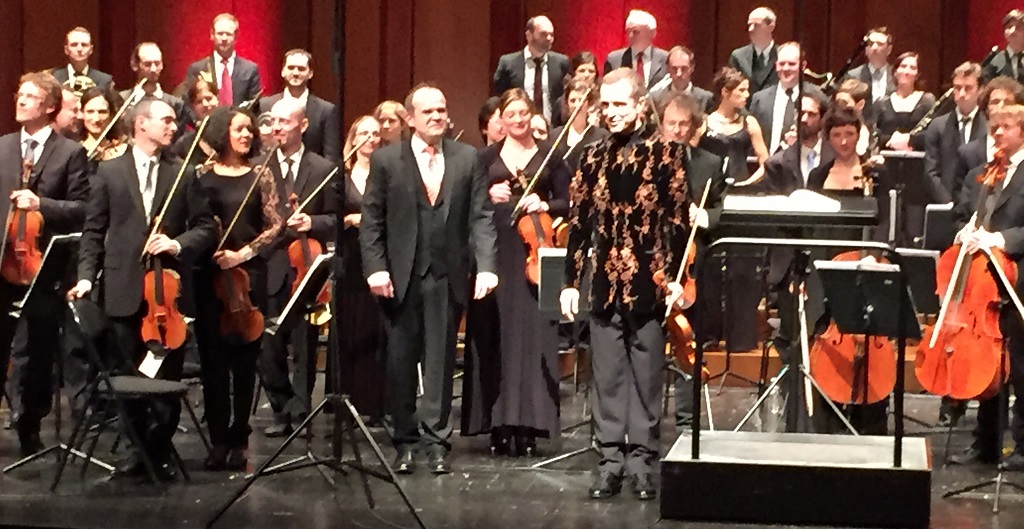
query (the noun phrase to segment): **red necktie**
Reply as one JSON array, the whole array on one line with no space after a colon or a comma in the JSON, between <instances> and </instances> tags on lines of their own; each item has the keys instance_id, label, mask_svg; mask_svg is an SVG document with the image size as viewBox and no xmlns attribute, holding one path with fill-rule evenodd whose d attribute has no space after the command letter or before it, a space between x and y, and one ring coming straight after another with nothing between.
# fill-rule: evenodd
<instances>
[{"instance_id":1,"label":"red necktie","mask_svg":"<svg viewBox=\"0 0 1024 529\"><path fill-rule=\"evenodd\" d=\"M643 82L646 87L646 77L644 73L644 69L643 52L637 53L635 64L637 73L638 73L643 81Z\"/></svg>"},{"instance_id":2,"label":"red necktie","mask_svg":"<svg viewBox=\"0 0 1024 529\"><path fill-rule=\"evenodd\" d=\"M219 94L219 104L222 106L231 106L233 103L233 91L231 75L228 68L228 60L222 58L221 63L223 67L222 70Z\"/></svg>"}]
</instances>

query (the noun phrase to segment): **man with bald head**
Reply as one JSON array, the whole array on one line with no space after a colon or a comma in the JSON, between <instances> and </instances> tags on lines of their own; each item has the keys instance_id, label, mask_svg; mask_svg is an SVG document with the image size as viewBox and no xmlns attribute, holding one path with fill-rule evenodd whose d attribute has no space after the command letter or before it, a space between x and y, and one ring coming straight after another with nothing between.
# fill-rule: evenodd
<instances>
[{"instance_id":1,"label":"man with bald head","mask_svg":"<svg viewBox=\"0 0 1024 529\"><path fill-rule=\"evenodd\" d=\"M778 49L774 42L773 33L776 26L776 15L774 11L766 7L758 7L751 11L748 17L747 26L750 44L733 50L729 59L729 66L738 70L749 79L751 95L767 87L778 83L779 79L774 67L777 59Z\"/></svg>"},{"instance_id":2,"label":"man with bald head","mask_svg":"<svg viewBox=\"0 0 1024 529\"><path fill-rule=\"evenodd\" d=\"M626 18L625 29L628 40L628 47L612 51L607 55L604 67L604 75L620 67L632 68L639 74L646 88L655 87L667 74L666 63L669 54L666 50L653 46L653 40L656 34L657 24L655 17L646 11L638 10L631 10Z\"/></svg>"},{"instance_id":3,"label":"man with bald head","mask_svg":"<svg viewBox=\"0 0 1024 529\"><path fill-rule=\"evenodd\" d=\"M200 256L211 250L216 243L215 223L206 196L200 189L193 171L185 172L173 195L169 195L182 164L166 152L177 130L177 118L171 106L159 99L146 98L136 105L133 122L133 144L122 156L100 163L90 182L91 187L78 260L78 282L68 295L73 299L83 298L96 288L102 288L103 308L111 324L110 346L120 354L112 355L113 368L132 372L145 355L147 346L141 339L141 326L146 307L143 297L143 278L147 268L139 255L159 260L165 269L183 272ZM173 478L170 441L176 429L180 412L180 400L171 399L150 404L153 408L152 419L145 409L146 404L130 406L129 414L143 441L114 476L142 476L146 471L141 451L145 452L156 466L157 478ZM161 351L164 359L157 375L161 379L180 380L184 361L183 347L172 351ZM167 204L157 235L150 236L150 225Z\"/></svg>"},{"instance_id":4,"label":"man with bald head","mask_svg":"<svg viewBox=\"0 0 1024 529\"><path fill-rule=\"evenodd\" d=\"M457 328L470 295L479 300L490 293L498 283L495 264L495 232L485 173L474 148L445 138L448 121L446 98L434 85L422 84L414 87L405 100L412 137L377 150L371 157L364 197L359 235L364 270L371 292L380 299L388 334L387 353L388 409L393 421L392 440L398 453L394 471L405 475L414 472L416 452L422 444L427 450L429 471L438 475L452 472L446 457L451 448L452 379L454 371ZM417 405L417 364L422 362L424 394ZM470 261L475 261L476 276L471 278Z\"/></svg>"},{"instance_id":5,"label":"man with bald head","mask_svg":"<svg viewBox=\"0 0 1024 529\"><path fill-rule=\"evenodd\" d=\"M339 202L334 185L329 184L309 202L302 212L295 212L289 201L293 195L301 205L328 176L340 180L344 173L331 175L337 166L306 147L301 139L309 124L302 102L291 98L282 98L271 107L270 116L273 138L278 146L269 152L271 159L269 165L279 194L278 211L281 217L287 219L287 226L273 243L266 246L268 261L268 308L266 318L277 317L292 295L291 286L295 277L295 270L291 268L287 255L287 247L302 234L326 247L328 241L334 241L336 227L335 206ZM304 319L290 334L269 336L264 339L258 366L263 385L274 412L274 423L263 432L269 437L286 436L311 410L311 397L315 375L317 330ZM295 367L294 379L289 379L288 355L290 345Z\"/></svg>"},{"instance_id":6,"label":"man with bald head","mask_svg":"<svg viewBox=\"0 0 1024 529\"><path fill-rule=\"evenodd\" d=\"M524 49L501 56L493 77L493 94L499 96L512 87L524 89L531 98L540 113L555 127L561 124L558 102L564 94L563 80L569 72L570 64L568 56L552 51L554 39L554 28L549 18L543 15L530 18L527 22L525 33L527 44Z\"/></svg>"}]
</instances>

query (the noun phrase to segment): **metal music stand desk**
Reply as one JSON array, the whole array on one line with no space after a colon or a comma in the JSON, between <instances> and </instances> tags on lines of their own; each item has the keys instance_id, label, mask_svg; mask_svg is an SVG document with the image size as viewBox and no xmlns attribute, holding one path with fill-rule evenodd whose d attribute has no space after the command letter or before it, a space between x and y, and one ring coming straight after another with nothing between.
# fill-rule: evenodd
<instances>
[{"instance_id":1,"label":"metal music stand desk","mask_svg":"<svg viewBox=\"0 0 1024 529\"><path fill-rule=\"evenodd\" d=\"M324 467L347 476L345 466L359 472L370 509L376 508L366 476L371 476L392 484L401 497L420 528L426 528L390 465L347 395L327 394L319 404L278 448L242 485L229 500L222 504L206 524L207 529L212 527L245 493L259 478L312 467L316 467L333 488L335 482ZM278 317L270 322L265 331L271 335L290 332L317 305L316 299L331 276L334 254L326 253L317 257L295 292ZM272 465L294 441L305 432L311 433L313 419L322 413L330 402L334 410L331 456L320 457L313 454L308 447L305 455L277 465ZM369 443L377 460L384 468L384 473L368 468L363 465L352 422L359 429L364 440ZM340 387L340 366L336 359L337 349L332 346L335 340L329 340L328 355L332 357L328 364L334 368L328 372L336 389ZM343 436L347 432L355 456L355 460L345 460L342 453ZM332 337L338 330L337 324L340 314L335 313L330 322Z\"/></svg>"},{"instance_id":2,"label":"metal music stand desk","mask_svg":"<svg viewBox=\"0 0 1024 529\"><path fill-rule=\"evenodd\" d=\"M63 293L70 289L68 269L69 263L77 263L77 258L81 233L54 235L49 242L39 271L22 299L14 303L10 315L18 319L26 313L35 314L54 310L53 296L63 300ZM60 394L60 389L63 378L63 350L54 353L59 381L55 379L54 392L56 402L54 411L56 444L47 447L4 468L2 473L7 473L38 459L55 450L67 450L70 454L84 459L110 472L115 470L113 466L91 457L68 445L61 440L62 409Z\"/></svg>"}]
</instances>

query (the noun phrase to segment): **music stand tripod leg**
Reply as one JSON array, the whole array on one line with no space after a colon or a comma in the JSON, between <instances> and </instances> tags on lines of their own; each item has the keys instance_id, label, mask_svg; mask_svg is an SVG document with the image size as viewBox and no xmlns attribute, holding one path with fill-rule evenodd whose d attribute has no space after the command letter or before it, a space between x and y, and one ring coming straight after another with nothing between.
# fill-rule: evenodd
<instances>
[{"instance_id":1,"label":"music stand tripod leg","mask_svg":"<svg viewBox=\"0 0 1024 529\"><path fill-rule=\"evenodd\" d=\"M739 432L742 428L759 409L767 399L771 393L784 379L790 371L790 363L783 366L778 374L765 389L734 429L733 432Z\"/></svg>"}]
</instances>

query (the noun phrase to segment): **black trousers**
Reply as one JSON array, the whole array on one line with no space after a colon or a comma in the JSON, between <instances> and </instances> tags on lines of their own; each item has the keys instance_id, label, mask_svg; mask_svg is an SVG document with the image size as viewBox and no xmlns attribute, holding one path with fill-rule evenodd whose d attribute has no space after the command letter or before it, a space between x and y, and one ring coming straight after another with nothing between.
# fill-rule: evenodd
<instances>
[{"instance_id":1,"label":"black trousers","mask_svg":"<svg viewBox=\"0 0 1024 529\"><path fill-rule=\"evenodd\" d=\"M140 434L143 446L152 460L158 463L168 462L170 458L171 439L176 431L179 422L181 409L181 400L175 397L164 400L146 402L142 401L132 401L128 403L126 420L131 421L134 430ZM123 318L111 318L107 365L115 372L134 374L145 355L147 350L141 338L141 330L142 312L136 315ZM185 353L183 347L168 352L155 378L164 380L181 381Z\"/></svg>"},{"instance_id":2,"label":"black trousers","mask_svg":"<svg viewBox=\"0 0 1024 529\"><path fill-rule=\"evenodd\" d=\"M388 409L393 421L392 441L396 448L421 443L450 450L452 399L457 329L464 307L455 301L450 291L447 277L436 277L430 272L419 278L414 273L402 303L385 302L385 321L388 334L388 355L386 366L388 385ZM417 365L422 361L424 393L417 408L416 395L418 378Z\"/></svg>"},{"instance_id":3,"label":"black trousers","mask_svg":"<svg viewBox=\"0 0 1024 529\"><path fill-rule=\"evenodd\" d=\"M651 473L660 450L660 423L662 412L660 398L665 362L664 351L665 341L660 319L654 316L639 316L626 311L616 311L609 315L593 316L590 322L593 378L591 396L595 434L601 456L599 471L622 475L623 471L631 475Z\"/></svg>"},{"instance_id":4,"label":"black trousers","mask_svg":"<svg viewBox=\"0 0 1024 529\"><path fill-rule=\"evenodd\" d=\"M1009 356L1009 383L1016 396L1012 410L1013 416L1008 425L1018 452L1024 453L1024 328L1015 312L1011 309L1003 312L1001 320L1001 329L1006 339ZM990 450L994 453L999 453L1000 413L1005 403L1004 392L996 396L980 402L977 417L977 425L974 433L976 446L984 450Z\"/></svg>"},{"instance_id":5,"label":"black trousers","mask_svg":"<svg viewBox=\"0 0 1024 529\"><path fill-rule=\"evenodd\" d=\"M303 319L296 327L286 334L265 335L258 360L258 368L265 392L276 415L302 418L310 413L312 393L315 384L318 337L317 329ZM269 297L266 318L278 317L290 298L290 279L279 292ZM295 372L293 378L289 379L289 345L294 359Z\"/></svg>"}]
</instances>

